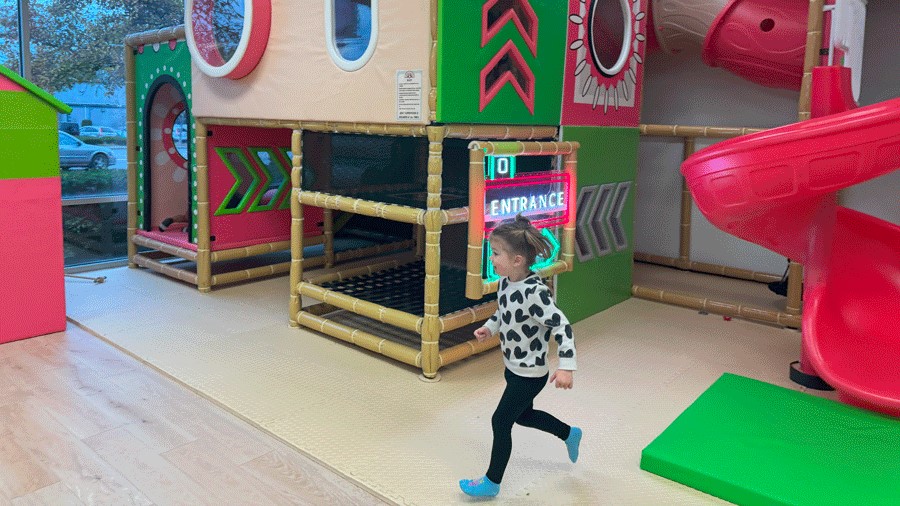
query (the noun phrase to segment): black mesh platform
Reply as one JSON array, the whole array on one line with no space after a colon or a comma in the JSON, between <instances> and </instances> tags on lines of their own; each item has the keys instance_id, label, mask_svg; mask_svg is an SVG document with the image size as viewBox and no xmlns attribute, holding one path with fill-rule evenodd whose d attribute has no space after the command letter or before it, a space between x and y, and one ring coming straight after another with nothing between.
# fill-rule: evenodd
<instances>
[{"instance_id":1,"label":"black mesh platform","mask_svg":"<svg viewBox=\"0 0 900 506\"><path fill-rule=\"evenodd\" d=\"M360 276L345 280L323 283L322 287L370 302L418 316L424 316L424 291L425 269L424 261L419 261L364 276ZM470 300L465 297L465 286L466 270L457 267L442 265L440 277L439 315L446 315L469 307L473 307L497 299L495 294L489 295L480 300Z\"/></svg>"}]
</instances>

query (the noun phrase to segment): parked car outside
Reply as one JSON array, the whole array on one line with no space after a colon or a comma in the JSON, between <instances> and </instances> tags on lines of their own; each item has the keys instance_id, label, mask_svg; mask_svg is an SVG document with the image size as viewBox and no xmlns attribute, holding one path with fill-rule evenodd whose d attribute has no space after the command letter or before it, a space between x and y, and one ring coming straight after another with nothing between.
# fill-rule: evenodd
<instances>
[{"instance_id":1,"label":"parked car outside","mask_svg":"<svg viewBox=\"0 0 900 506\"><path fill-rule=\"evenodd\" d=\"M63 131L71 135L76 136L80 135L80 127L78 123L74 122L60 122L59 130Z\"/></svg>"},{"instance_id":2,"label":"parked car outside","mask_svg":"<svg viewBox=\"0 0 900 506\"><path fill-rule=\"evenodd\" d=\"M83 126L80 130L80 136L99 137L115 137L119 135L116 130L110 127L102 126Z\"/></svg>"},{"instance_id":3,"label":"parked car outside","mask_svg":"<svg viewBox=\"0 0 900 506\"><path fill-rule=\"evenodd\" d=\"M108 148L86 143L62 131L59 131L59 142L60 168L79 167L84 167L100 169L105 169L116 163L116 159L112 151Z\"/></svg>"}]
</instances>

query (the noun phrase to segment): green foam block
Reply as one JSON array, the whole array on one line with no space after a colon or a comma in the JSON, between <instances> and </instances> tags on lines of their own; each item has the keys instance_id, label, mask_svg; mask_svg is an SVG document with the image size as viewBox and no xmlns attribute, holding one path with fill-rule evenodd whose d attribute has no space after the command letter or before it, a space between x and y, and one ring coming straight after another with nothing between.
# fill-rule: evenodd
<instances>
[{"instance_id":1,"label":"green foam block","mask_svg":"<svg viewBox=\"0 0 900 506\"><path fill-rule=\"evenodd\" d=\"M650 472L737 504L752 505L900 505L900 420L726 372L642 452L641 468Z\"/></svg>"}]
</instances>

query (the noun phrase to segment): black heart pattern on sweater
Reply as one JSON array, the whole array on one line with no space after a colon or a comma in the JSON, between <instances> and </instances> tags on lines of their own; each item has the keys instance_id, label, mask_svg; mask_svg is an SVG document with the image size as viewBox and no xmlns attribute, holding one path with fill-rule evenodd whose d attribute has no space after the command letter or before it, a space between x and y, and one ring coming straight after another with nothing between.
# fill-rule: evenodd
<instances>
[{"instance_id":1,"label":"black heart pattern on sweater","mask_svg":"<svg viewBox=\"0 0 900 506\"><path fill-rule=\"evenodd\" d=\"M514 330L511 329L507 331L507 339L511 341L518 342L524 341L523 340L523 338Z\"/></svg>"},{"instance_id":2,"label":"black heart pattern on sweater","mask_svg":"<svg viewBox=\"0 0 900 506\"><path fill-rule=\"evenodd\" d=\"M516 346L513 352L516 359L522 359L524 358L528 355L528 351L527 350L523 350Z\"/></svg>"},{"instance_id":3,"label":"black heart pattern on sweater","mask_svg":"<svg viewBox=\"0 0 900 506\"><path fill-rule=\"evenodd\" d=\"M539 281L537 276L535 275L531 275L523 282L526 284L531 285L538 284Z\"/></svg>"},{"instance_id":4,"label":"black heart pattern on sweater","mask_svg":"<svg viewBox=\"0 0 900 506\"><path fill-rule=\"evenodd\" d=\"M540 355L542 356L537 356L535 362L535 366L543 366L546 364L545 355Z\"/></svg>"},{"instance_id":5,"label":"black heart pattern on sweater","mask_svg":"<svg viewBox=\"0 0 900 506\"><path fill-rule=\"evenodd\" d=\"M542 302L545 306L549 306L551 303L551 299L550 294L548 290L542 290L539 294L540 297Z\"/></svg>"},{"instance_id":6,"label":"black heart pattern on sweater","mask_svg":"<svg viewBox=\"0 0 900 506\"><path fill-rule=\"evenodd\" d=\"M520 304L524 303L524 297L521 291L516 291L510 295L510 302L514 303L518 303Z\"/></svg>"},{"instance_id":7,"label":"black heart pattern on sweater","mask_svg":"<svg viewBox=\"0 0 900 506\"><path fill-rule=\"evenodd\" d=\"M512 313L508 311L504 311L502 315L502 319L504 324L509 324L512 318Z\"/></svg>"},{"instance_id":8,"label":"black heart pattern on sweater","mask_svg":"<svg viewBox=\"0 0 900 506\"><path fill-rule=\"evenodd\" d=\"M544 324L549 327L556 327L560 325L561 323L561 319L559 314L555 313L549 319L545 320Z\"/></svg>"},{"instance_id":9,"label":"black heart pattern on sweater","mask_svg":"<svg viewBox=\"0 0 900 506\"><path fill-rule=\"evenodd\" d=\"M542 317L544 313L543 309L538 305L537 304L533 304L530 308L529 310L531 314L532 315L536 317Z\"/></svg>"},{"instance_id":10,"label":"black heart pattern on sweater","mask_svg":"<svg viewBox=\"0 0 900 506\"><path fill-rule=\"evenodd\" d=\"M530 316L529 315L524 313L524 311L520 308L516 309L515 316L515 323L522 323L528 320Z\"/></svg>"},{"instance_id":11,"label":"black heart pattern on sweater","mask_svg":"<svg viewBox=\"0 0 900 506\"><path fill-rule=\"evenodd\" d=\"M526 324L522 326L523 333L524 333L526 337L530 339L531 338L537 333L540 327L536 325L535 326L531 326Z\"/></svg>"},{"instance_id":12,"label":"black heart pattern on sweater","mask_svg":"<svg viewBox=\"0 0 900 506\"><path fill-rule=\"evenodd\" d=\"M533 339L530 343L529 347L531 351L539 351L543 349L543 345L541 340L539 339Z\"/></svg>"},{"instance_id":13,"label":"black heart pattern on sweater","mask_svg":"<svg viewBox=\"0 0 900 506\"><path fill-rule=\"evenodd\" d=\"M531 295L537 291L537 287L533 287L525 290L525 292L524 292L526 297L530 297Z\"/></svg>"},{"instance_id":14,"label":"black heart pattern on sweater","mask_svg":"<svg viewBox=\"0 0 900 506\"><path fill-rule=\"evenodd\" d=\"M570 358L574 357L574 350L568 349L570 350L566 350L559 353L559 357L562 358Z\"/></svg>"}]
</instances>

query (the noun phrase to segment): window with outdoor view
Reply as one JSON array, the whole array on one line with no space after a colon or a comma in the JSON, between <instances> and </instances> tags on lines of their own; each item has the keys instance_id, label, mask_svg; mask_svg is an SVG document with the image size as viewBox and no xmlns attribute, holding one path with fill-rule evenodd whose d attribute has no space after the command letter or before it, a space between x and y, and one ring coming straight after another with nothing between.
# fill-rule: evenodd
<instances>
[{"instance_id":1,"label":"window with outdoor view","mask_svg":"<svg viewBox=\"0 0 900 506\"><path fill-rule=\"evenodd\" d=\"M59 147L62 189L65 260L67 267L121 259L126 256L127 196L126 109L124 85L124 38L129 34L182 24L184 11L184 0L0 0L0 64L18 73L71 107L72 113L59 115ZM25 29L19 30L19 12ZM20 54L20 47L26 47L26 55Z\"/></svg>"}]
</instances>

